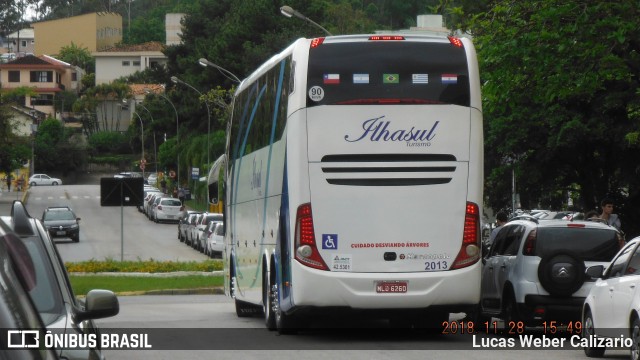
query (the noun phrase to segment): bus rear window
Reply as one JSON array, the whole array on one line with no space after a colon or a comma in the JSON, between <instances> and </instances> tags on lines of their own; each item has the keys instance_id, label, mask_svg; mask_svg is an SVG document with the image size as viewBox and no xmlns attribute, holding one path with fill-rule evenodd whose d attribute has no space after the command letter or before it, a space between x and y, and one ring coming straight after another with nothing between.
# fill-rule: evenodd
<instances>
[{"instance_id":1,"label":"bus rear window","mask_svg":"<svg viewBox=\"0 0 640 360\"><path fill-rule=\"evenodd\" d=\"M315 48L310 49L307 85L307 106L329 105L406 104L450 104L469 106L470 98L470 90L466 57L464 48L454 46L449 43L409 42L354 42L352 43L325 43Z\"/></svg>"}]
</instances>

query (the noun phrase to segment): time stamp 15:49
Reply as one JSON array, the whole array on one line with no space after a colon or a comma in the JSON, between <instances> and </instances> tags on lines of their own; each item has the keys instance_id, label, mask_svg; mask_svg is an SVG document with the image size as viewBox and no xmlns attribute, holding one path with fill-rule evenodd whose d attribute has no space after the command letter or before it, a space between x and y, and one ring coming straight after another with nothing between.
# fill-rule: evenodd
<instances>
[{"instance_id":1,"label":"time stamp 15:49","mask_svg":"<svg viewBox=\"0 0 640 360\"><path fill-rule=\"evenodd\" d=\"M521 321L510 321L499 327L497 321L487 321L477 324L472 321L446 321L442 323L442 334L449 334L474 335L479 334L516 335L524 334L525 330L525 324ZM582 322L578 321L571 321L564 323L556 321L543 321L541 325L542 334L547 335L565 334L568 335L578 335L582 333Z\"/></svg>"}]
</instances>

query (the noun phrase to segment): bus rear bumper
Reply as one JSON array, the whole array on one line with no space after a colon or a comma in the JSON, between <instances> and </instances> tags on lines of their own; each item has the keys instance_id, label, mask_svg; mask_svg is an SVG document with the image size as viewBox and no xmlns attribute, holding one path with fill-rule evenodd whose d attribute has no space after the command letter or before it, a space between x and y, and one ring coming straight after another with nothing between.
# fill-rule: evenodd
<instances>
[{"instance_id":1,"label":"bus rear bumper","mask_svg":"<svg viewBox=\"0 0 640 360\"><path fill-rule=\"evenodd\" d=\"M480 297L480 262L463 269L438 272L384 273L359 273L322 271L306 267L294 261L292 275L292 299L294 308L307 307L344 307L354 309L416 309L432 307L451 307L451 313L458 309L462 312L479 303ZM377 288L380 282L403 285L406 281L406 292L386 293L378 292Z\"/></svg>"}]
</instances>

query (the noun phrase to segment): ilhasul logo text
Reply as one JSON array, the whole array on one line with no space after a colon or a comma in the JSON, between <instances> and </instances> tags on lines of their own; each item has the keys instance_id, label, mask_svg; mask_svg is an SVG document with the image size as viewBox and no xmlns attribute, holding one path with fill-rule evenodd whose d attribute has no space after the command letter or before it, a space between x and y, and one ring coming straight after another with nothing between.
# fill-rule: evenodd
<instances>
[{"instance_id":1,"label":"ilhasul logo text","mask_svg":"<svg viewBox=\"0 0 640 360\"><path fill-rule=\"evenodd\" d=\"M435 121L431 127L426 129L416 129L416 126L409 129L394 129L390 120L383 120L386 116L382 116L364 121L362 125L363 132L358 136L345 135L344 139L349 142L357 142L367 138L371 141L377 142L382 141L406 142L408 146L417 146L418 143L422 146L429 146L431 141L435 138L439 121Z\"/></svg>"}]
</instances>

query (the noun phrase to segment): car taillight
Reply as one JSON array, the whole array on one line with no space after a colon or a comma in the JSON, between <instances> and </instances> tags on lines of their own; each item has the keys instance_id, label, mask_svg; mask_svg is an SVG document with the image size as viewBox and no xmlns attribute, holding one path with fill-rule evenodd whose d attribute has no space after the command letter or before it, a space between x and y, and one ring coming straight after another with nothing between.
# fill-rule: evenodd
<instances>
[{"instance_id":1,"label":"car taillight","mask_svg":"<svg viewBox=\"0 0 640 360\"><path fill-rule=\"evenodd\" d=\"M315 233L311 208L311 204L307 203L299 206L297 210L296 220L295 243L294 241L295 258L302 264L320 270L329 270L319 253L315 240Z\"/></svg>"},{"instance_id":2,"label":"car taillight","mask_svg":"<svg viewBox=\"0 0 640 360\"><path fill-rule=\"evenodd\" d=\"M463 47L463 43L462 42L459 38L451 36L448 36L448 38L451 44L458 47Z\"/></svg>"},{"instance_id":3,"label":"car taillight","mask_svg":"<svg viewBox=\"0 0 640 360\"><path fill-rule=\"evenodd\" d=\"M162 206L160 205L158 205L157 208L157 210L162 210Z\"/></svg>"},{"instance_id":4,"label":"car taillight","mask_svg":"<svg viewBox=\"0 0 640 360\"><path fill-rule=\"evenodd\" d=\"M179 210L180 212L181 210L181 212L185 210L184 206L181 206Z\"/></svg>"},{"instance_id":5,"label":"car taillight","mask_svg":"<svg viewBox=\"0 0 640 360\"><path fill-rule=\"evenodd\" d=\"M536 255L535 254L535 248L537 236L537 232L534 228L528 235L525 241L525 243L523 249L523 255L530 256Z\"/></svg>"},{"instance_id":6,"label":"car taillight","mask_svg":"<svg viewBox=\"0 0 640 360\"><path fill-rule=\"evenodd\" d=\"M579 228L583 228L586 227L585 224L579 223L571 223L567 224L567 227Z\"/></svg>"},{"instance_id":7,"label":"car taillight","mask_svg":"<svg viewBox=\"0 0 640 360\"><path fill-rule=\"evenodd\" d=\"M395 35L377 35L373 36L370 36L368 40L373 41L394 41L405 40L405 36Z\"/></svg>"},{"instance_id":8,"label":"car taillight","mask_svg":"<svg viewBox=\"0 0 640 360\"><path fill-rule=\"evenodd\" d=\"M324 41L326 39L323 37L319 37L321 38L316 38L312 39L310 46L312 48L316 48L320 46Z\"/></svg>"},{"instance_id":9,"label":"car taillight","mask_svg":"<svg viewBox=\"0 0 640 360\"><path fill-rule=\"evenodd\" d=\"M463 242L460 250L454 262L451 267L451 269L460 269L475 264L480 258L480 224L479 208L477 204L467 201L463 235Z\"/></svg>"}]
</instances>

